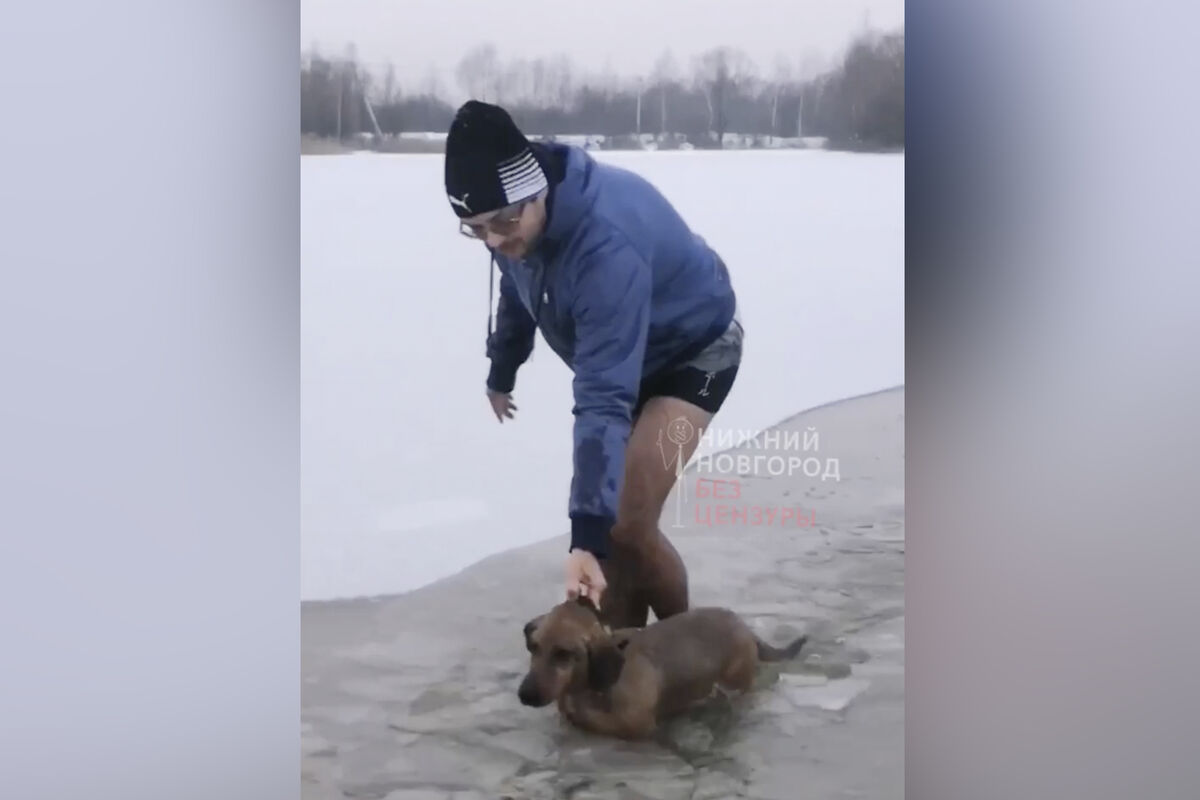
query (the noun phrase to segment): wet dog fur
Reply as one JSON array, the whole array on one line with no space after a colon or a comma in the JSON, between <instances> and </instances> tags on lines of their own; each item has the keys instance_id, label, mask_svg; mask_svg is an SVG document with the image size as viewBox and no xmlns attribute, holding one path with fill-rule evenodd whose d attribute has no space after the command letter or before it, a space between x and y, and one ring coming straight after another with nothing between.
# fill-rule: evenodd
<instances>
[{"instance_id":1,"label":"wet dog fur","mask_svg":"<svg viewBox=\"0 0 1200 800\"><path fill-rule=\"evenodd\" d=\"M540 708L556 703L560 712L573 724L591 732L631 740L651 737L661 721L711 696L717 687L730 692L749 692L760 663L794 658L808 639L803 635L781 649L760 640L737 614L725 608L697 608L657 621L646 627L610 630L603 624L590 600L567 601L525 624L524 635L530 658L529 670L517 691L521 704Z\"/></svg>"}]
</instances>

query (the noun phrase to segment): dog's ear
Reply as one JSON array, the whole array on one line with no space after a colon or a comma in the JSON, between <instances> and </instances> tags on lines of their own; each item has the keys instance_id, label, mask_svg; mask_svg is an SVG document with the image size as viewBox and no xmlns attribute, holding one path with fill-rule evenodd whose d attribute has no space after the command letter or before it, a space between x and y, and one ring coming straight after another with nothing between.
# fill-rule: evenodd
<instances>
[{"instance_id":1,"label":"dog's ear","mask_svg":"<svg viewBox=\"0 0 1200 800\"><path fill-rule=\"evenodd\" d=\"M582 595L575 598L575 604L590 611L598 616L599 614L599 609L593 600Z\"/></svg>"},{"instance_id":2,"label":"dog's ear","mask_svg":"<svg viewBox=\"0 0 1200 800\"><path fill-rule=\"evenodd\" d=\"M525 643L527 650L532 650L532 636L540 624L545 619L546 615L542 614L528 621L524 627L523 632Z\"/></svg>"},{"instance_id":3,"label":"dog's ear","mask_svg":"<svg viewBox=\"0 0 1200 800\"><path fill-rule=\"evenodd\" d=\"M625 655L611 639L588 645L588 680L589 688L598 691L605 691L617 682L624 665Z\"/></svg>"},{"instance_id":4,"label":"dog's ear","mask_svg":"<svg viewBox=\"0 0 1200 800\"><path fill-rule=\"evenodd\" d=\"M608 631L616 648L623 651L628 645L639 629L625 628L614 631Z\"/></svg>"}]
</instances>

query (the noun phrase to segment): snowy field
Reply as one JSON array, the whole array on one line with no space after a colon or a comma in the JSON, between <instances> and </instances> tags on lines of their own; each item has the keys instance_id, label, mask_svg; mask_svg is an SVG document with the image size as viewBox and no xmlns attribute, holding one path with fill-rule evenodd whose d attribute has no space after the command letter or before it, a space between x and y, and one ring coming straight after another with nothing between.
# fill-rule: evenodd
<instances>
[{"instance_id":1,"label":"snowy field","mask_svg":"<svg viewBox=\"0 0 1200 800\"><path fill-rule=\"evenodd\" d=\"M499 425L484 397L489 260L483 246L459 235L442 187L441 155L359 155L302 157L302 600L406 592L453 573L490 554L565 533L571 462L571 374L539 337L532 358L519 373L515 390L516 419ZM747 332L743 366L732 394L713 425L730 437L757 431L812 406L904 383L904 156L805 152L600 152L598 158L640 171L665 191L695 228L720 251L730 268ZM820 457L836 457L836 442L821 440Z\"/></svg>"}]
</instances>

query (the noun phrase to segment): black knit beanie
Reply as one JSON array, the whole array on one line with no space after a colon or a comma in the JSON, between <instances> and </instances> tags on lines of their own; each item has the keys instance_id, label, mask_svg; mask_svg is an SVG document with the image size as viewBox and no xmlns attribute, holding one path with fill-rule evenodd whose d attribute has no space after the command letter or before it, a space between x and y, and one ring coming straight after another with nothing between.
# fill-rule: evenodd
<instances>
[{"instance_id":1,"label":"black knit beanie","mask_svg":"<svg viewBox=\"0 0 1200 800\"><path fill-rule=\"evenodd\" d=\"M445 155L445 188L450 204L460 218L490 212L535 196L549 185L546 176L530 148L529 142L506 111L498 106L471 99L459 108L448 132Z\"/></svg>"}]
</instances>

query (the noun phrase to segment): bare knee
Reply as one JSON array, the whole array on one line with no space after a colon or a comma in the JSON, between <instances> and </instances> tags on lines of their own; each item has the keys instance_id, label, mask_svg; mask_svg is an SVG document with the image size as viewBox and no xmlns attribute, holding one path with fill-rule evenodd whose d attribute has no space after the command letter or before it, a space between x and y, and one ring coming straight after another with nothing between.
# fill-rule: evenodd
<instances>
[{"instance_id":1,"label":"bare knee","mask_svg":"<svg viewBox=\"0 0 1200 800\"><path fill-rule=\"evenodd\" d=\"M616 523L617 526L631 531L657 528L669 487L664 491L636 465L632 465L627 469L621 493Z\"/></svg>"}]
</instances>

